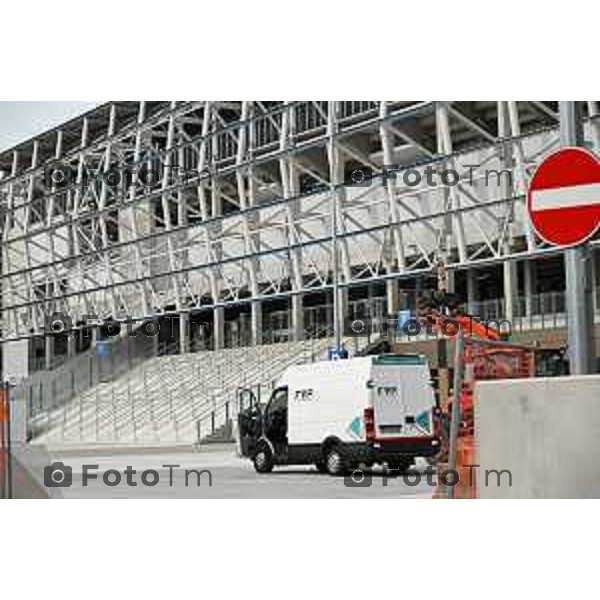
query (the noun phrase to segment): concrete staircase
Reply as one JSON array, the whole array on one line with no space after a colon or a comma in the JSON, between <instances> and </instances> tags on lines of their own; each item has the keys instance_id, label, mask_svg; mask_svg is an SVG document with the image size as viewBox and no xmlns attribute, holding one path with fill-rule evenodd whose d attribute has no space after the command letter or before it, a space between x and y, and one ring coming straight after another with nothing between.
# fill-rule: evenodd
<instances>
[{"instance_id":1,"label":"concrete staircase","mask_svg":"<svg viewBox=\"0 0 600 600\"><path fill-rule=\"evenodd\" d=\"M324 359L329 340L325 338L298 342L292 342L156 357L147 360L110 382L100 383L62 403L39 410L31 416L29 426L32 441L54 447L96 445L159 445L192 444L205 439L220 439L238 413L238 388L260 387L269 390L288 365ZM354 347L354 341L344 340L348 348ZM269 394L263 393L263 400Z\"/></svg>"}]
</instances>

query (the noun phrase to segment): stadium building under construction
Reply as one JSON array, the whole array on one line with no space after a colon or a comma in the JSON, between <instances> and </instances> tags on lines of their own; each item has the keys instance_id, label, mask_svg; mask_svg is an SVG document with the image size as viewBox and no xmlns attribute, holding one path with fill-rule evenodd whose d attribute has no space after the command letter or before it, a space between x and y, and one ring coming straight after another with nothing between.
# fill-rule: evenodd
<instances>
[{"instance_id":1,"label":"stadium building under construction","mask_svg":"<svg viewBox=\"0 0 600 600\"><path fill-rule=\"evenodd\" d=\"M400 311L414 311L420 291L437 285L440 275L464 303L464 311L485 319L507 319L515 331L534 340L546 335L564 344L566 312L564 254L542 241L528 223L525 189L540 158L560 145L557 101L410 102L380 101L176 101L170 102L109 102L0 154L0 192L2 232L1 303L4 377L30 380L39 371L55 370L92 352L113 334L102 323L132 321L117 338L146 337L152 356L234 351L240 360L250 359L252 346L289 344L346 336L345 323L357 315L369 315L377 322ZM596 101L580 102L586 145L600 154L600 107ZM597 322L600 318L600 237L591 240L592 276L590 287ZM148 335L148 322L158 322L157 335Z\"/></svg>"}]
</instances>

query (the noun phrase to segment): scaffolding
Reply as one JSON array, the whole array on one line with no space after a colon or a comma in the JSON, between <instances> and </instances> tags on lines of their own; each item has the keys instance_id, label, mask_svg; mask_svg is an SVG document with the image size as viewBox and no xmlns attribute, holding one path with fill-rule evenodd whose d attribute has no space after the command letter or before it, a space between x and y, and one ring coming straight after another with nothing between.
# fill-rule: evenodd
<instances>
[{"instance_id":1,"label":"scaffolding","mask_svg":"<svg viewBox=\"0 0 600 600\"><path fill-rule=\"evenodd\" d=\"M248 306L251 343L263 342L263 302L280 298L289 300L289 338L300 340L305 331L303 301L310 294L336 291L334 326L340 328L346 308L348 288L383 281L387 288L387 311L398 309L398 287L404 279L434 272L441 259L448 269L449 287L455 270L501 263L506 268L504 282L506 318L512 319L515 260L557 252L535 236L526 219L525 194L529 177L543 155L559 146L558 102L538 102L254 101L110 102L0 154L0 196L3 245L1 282L2 342L46 334L49 314L63 313L75 327L110 319L123 321L177 313L183 331L189 313L208 312L214 327L214 348L224 346L226 308ZM581 102L586 143L600 154L600 117L597 101Z\"/></svg>"}]
</instances>

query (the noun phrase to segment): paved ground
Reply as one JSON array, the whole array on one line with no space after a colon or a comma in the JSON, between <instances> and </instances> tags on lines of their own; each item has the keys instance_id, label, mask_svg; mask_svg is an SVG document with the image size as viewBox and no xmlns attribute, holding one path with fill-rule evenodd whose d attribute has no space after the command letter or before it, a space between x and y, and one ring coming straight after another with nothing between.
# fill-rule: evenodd
<instances>
[{"instance_id":1,"label":"paved ground","mask_svg":"<svg viewBox=\"0 0 600 600\"><path fill-rule=\"evenodd\" d=\"M209 445L196 452L188 448L154 449L118 449L55 450L50 453L51 461L61 461L72 470L72 486L53 490L56 496L71 498L430 498L434 488L427 483L426 465L419 463L417 469L421 474L421 481L414 486L416 475L404 482L402 477L385 479L380 471L366 472L368 486L347 486L344 477L337 478L318 473L313 467L278 467L270 474L256 474L249 460L238 457L232 445ZM103 475L111 469L120 471L121 482L113 487L104 484ZM98 465L90 472L99 478L89 480L87 486L83 486L83 465ZM159 481L155 486L142 485L142 471L147 471L146 481L151 484L157 476ZM126 471L128 466L137 472L129 474L129 480L138 486L128 486ZM109 482L116 482L117 473L108 473Z\"/></svg>"}]
</instances>

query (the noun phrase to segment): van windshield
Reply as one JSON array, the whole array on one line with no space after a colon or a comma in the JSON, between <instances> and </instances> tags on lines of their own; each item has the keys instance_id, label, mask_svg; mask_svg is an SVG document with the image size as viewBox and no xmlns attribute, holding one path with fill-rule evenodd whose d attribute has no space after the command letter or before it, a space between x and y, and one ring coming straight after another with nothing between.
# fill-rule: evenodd
<instances>
[{"instance_id":1,"label":"van windshield","mask_svg":"<svg viewBox=\"0 0 600 600\"><path fill-rule=\"evenodd\" d=\"M287 388L281 388L275 391L269 403L268 411L271 413L280 410L287 409L288 399L288 392Z\"/></svg>"}]
</instances>

